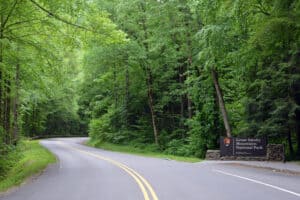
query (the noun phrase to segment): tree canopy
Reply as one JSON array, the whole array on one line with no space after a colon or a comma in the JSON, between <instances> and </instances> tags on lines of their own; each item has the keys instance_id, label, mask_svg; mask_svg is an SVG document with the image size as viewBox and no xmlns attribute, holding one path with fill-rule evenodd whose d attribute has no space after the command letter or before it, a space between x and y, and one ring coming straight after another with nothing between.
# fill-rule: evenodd
<instances>
[{"instance_id":1,"label":"tree canopy","mask_svg":"<svg viewBox=\"0 0 300 200\"><path fill-rule=\"evenodd\" d=\"M163 151L170 154L203 157L207 149L218 148L218 140L220 136L246 136L250 137L265 136L272 142L285 144L288 158L300 158L300 0L238 0L234 1L204 0L67 0L61 0L57 2L42 0L7 0L0 2L0 119L1 151L6 152L4 146L16 144L21 136L89 135L96 142L107 142L132 145L142 147L149 146L155 150Z\"/></svg>"}]
</instances>

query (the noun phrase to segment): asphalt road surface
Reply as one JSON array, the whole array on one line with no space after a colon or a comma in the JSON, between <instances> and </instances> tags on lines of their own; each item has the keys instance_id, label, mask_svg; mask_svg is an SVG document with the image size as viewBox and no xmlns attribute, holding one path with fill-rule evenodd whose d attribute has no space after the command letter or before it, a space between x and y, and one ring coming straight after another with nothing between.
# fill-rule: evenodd
<instances>
[{"instance_id":1,"label":"asphalt road surface","mask_svg":"<svg viewBox=\"0 0 300 200\"><path fill-rule=\"evenodd\" d=\"M43 140L41 143L53 152L58 157L59 163L49 166L40 176L7 195L0 198L4 200L300 200L300 176L275 172L271 170L226 164L202 162L198 163L187 163L155 158L150 158L106 151L85 146L81 144L84 138L71 138L67 139L53 139Z\"/></svg>"}]
</instances>

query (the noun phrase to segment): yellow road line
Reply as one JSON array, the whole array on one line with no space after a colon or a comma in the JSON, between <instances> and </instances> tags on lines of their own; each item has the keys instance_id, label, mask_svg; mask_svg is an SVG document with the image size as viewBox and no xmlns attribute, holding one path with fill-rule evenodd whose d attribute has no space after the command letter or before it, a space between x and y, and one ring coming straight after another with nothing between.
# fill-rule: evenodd
<instances>
[{"instance_id":1,"label":"yellow road line","mask_svg":"<svg viewBox=\"0 0 300 200\"><path fill-rule=\"evenodd\" d=\"M130 168L126 166L126 168L127 168L132 171L135 175L139 177L146 186L151 194L151 195L153 198L153 200L158 200L158 198L152 187L148 181L143 177L135 171Z\"/></svg>"},{"instance_id":2,"label":"yellow road line","mask_svg":"<svg viewBox=\"0 0 300 200\"><path fill-rule=\"evenodd\" d=\"M142 176L134 170L125 165L121 163L106 157L101 156L97 154L86 151L76 148L69 146L60 141L58 141L58 143L67 148L78 151L80 152L91 156L108 162L122 169L132 177L138 185L144 197L144 200L150 200L149 196L147 190L150 192L151 195L153 200L158 200L158 198L152 187L148 181Z\"/></svg>"}]
</instances>

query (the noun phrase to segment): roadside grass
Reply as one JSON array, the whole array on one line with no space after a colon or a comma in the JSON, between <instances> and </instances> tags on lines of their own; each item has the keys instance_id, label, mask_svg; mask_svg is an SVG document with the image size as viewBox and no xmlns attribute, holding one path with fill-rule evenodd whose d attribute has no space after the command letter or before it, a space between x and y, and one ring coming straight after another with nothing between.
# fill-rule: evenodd
<instances>
[{"instance_id":1,"label":"roadside grass","mask_svg":"<svg viewBox=\"0 0 300 200\"><path fill-rule=\"evenodd\" d=\"M0 177L0 192L5 191L14 186L18 186L27 178L35 174L41 172L45 168L46 168L48 164L56 162L56 157L45 148L39 144L39 141L30 141L26 140L21 142L18 148L19 154L18 158L13 160L9 163L11 167L5 175L4 177Z\"/></svg>"},{"instance_id":2,"label":"roadside grass","mask_svg":"<svg viewBox=\"0 0 300 200\"><path fill-rule=\"evenodd\" d=\"M151 151L146 148L144 149L132 146L126 145L115 144L104 142L100 143L89 140L89 141L86 142L86 145L93 147L100 148L106 150L114 151L117 152L121 152L130 154L143 156L150 157L166 159L174 160L178 161L194 163L196 162L200 162L202 160L201 159L194 157L188 157L171 155L158 152Z\"/></svg>"}]
</instances>

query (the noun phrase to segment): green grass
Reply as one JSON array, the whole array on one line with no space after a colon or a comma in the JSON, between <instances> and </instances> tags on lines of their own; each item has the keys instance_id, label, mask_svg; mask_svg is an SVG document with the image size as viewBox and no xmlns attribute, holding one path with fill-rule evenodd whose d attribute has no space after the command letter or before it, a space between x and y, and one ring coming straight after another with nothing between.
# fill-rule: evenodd
<instances>
[{"instance_id":1,"label":"green grass","mask_svg":"<svg viewBox=\"0 0 300 200\"><path fill-rule=\"evenodd\" d=\"M109 143L105 142L101 143L94 142L90 140L86 144L89 146L117 152L121 152L131 154L149 157L161 158L166 159L174 160L178 161L196 163L194 162L199 162L202 160L201 159L194 157L187 157L171 155L166 154L159 152L150 151L146 149L142 149L140 148L127 145L122 145Z\"/></svg>"},{"instance_id":2,"label":"green grass","mask_svg":"<svg viewBox=\"0 0 300 200\"><path fill-rule=\"evenodd\" d=\"M48 164L56 162L56 159L54 155L50 153L47 149L41 146L38 141L23 141L20 145L20 158L15 160L12 166L4 177L0 181L0 191L5 191L11 187L19 185L27 178L33 175L42 171Z\"/></svg>"}]
</instances>

